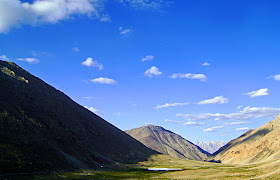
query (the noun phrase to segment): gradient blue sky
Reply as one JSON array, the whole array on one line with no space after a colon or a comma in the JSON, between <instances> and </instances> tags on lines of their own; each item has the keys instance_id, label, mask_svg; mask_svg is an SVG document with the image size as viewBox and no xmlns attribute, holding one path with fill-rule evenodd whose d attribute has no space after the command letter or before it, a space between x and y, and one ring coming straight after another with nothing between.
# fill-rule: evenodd
<instances>
[{"instance_id":1,"label":"gradient blue sky","mask_svg":"<svg viewBox=\"0 0 280 180\"><path fill-rule=\"evenodd\" d=\"M38 1L0 0L0 59L13 61L31 73L68 95L76 102L93 110L106 120L121 129L126 130L148 124L159 125L176 133L193 142L200 141L228 141L239 136L247 130L256 128L270 121L280 113L279 101L280 75L280 1L218 0L169 1L159 0L80 0L73 4L67 0L44 0ZM206 61L209 66L202 66ZM142 61L147 56L146 61Z\"/></svg>"}]
</instances>

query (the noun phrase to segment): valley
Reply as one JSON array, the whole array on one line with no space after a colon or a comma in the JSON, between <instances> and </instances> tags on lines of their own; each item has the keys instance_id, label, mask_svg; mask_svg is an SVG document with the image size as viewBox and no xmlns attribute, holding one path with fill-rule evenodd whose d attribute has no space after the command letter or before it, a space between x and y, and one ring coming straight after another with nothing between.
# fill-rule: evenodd
<instances>
[{"instance_id":1,"label":"valley","mask_svg":"<svg viewBox=\"0 0 280 180\"><path fill-rule=\"evenodd\" d=\"M71 172L51 173L46 175L20 176L1 176L5 178L29 179L31 178L36 180L55 179L117 179L160 179L165 180L174 179L208 179L215 180L213 179L225 180L230 179L234 180L243 179L279 179L280 171L280 161L278 160L263 163L243 165L230 165L224 164L190 160L174 158L166 155L154 155L147 161L140 162L136 164L120 164L116 166L111 166L98 169L94 170L90 169L86 170L82 170ZM182 168L182 171L172 171L168 172L162 171L149 171L146 169L151 167L155 167Z\"/></svg>"}]
</instances>

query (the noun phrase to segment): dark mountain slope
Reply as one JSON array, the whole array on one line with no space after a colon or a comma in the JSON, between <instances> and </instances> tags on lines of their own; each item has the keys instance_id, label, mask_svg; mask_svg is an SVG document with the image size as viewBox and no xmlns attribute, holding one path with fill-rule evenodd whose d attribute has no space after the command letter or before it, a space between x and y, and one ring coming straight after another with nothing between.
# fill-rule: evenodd
<instances>
[{"instance_id":1,"label":"dark mountain slope","mask_svg":"<svg viewBox=\"0 0 280 180\"><path fill-rule=\"evenodd\" d=\"M149 125L141 127L126 131L127 133L148 147L159 152L178 158L185 158L193 160L203 160L207 158L208 153L203 150L189 141L186 140L180 136L159 126L158 126Z\"/></svg>"},{"instance_id":2,"label":"dark mountain slope","mask_svg":"<svg viewBox=\"0 0 280 180\"><path fill-rule=\"evenodd\" d=\"M35 77L15 64L11 62L0 61L0 173L19 172L31 172L61 170L71 170L77 168L84 168L93 167L100 163L132 163L145 160L148 157L156 152L148 148L122 131L118 129L101 118L73 101L69 97Z\"/></svg>"},{"instance_id":3,"label":"dark mountain slope","mask_svg":"<svg viewBox=\"0 0 280 180\"><path fill-rule=\"evenodd\" d=\"M214 158L216 161L219 160L224 163L235 164L244 164L251 163L268 161L278 159L280 159L280 115L272 121L266 124L255 130L251 130L245 133L241 136L231 141L221 148L215 153L208 159Z\"/></svg>"}]
</instances>

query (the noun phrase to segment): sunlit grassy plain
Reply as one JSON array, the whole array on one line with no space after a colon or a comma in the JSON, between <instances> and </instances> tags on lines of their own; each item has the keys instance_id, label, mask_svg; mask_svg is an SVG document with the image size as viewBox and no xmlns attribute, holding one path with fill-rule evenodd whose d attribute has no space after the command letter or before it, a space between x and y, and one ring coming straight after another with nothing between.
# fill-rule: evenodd
<instances>
[{"instance_id":1,"label":"sunlit grassy plain","mask_svg":"<svg viewBox=\"0 0 280 180\"><path fill-rule=\"evenodd\" d=\"M19 179L36 179L40 180L51 179L168 179L230 179L280 179L280 161L275 161L263 163L246 165L228 165L219 163L215 163L196 161L180 159L171 158L170 156L162 155L154 155L147 161L132 165L120 165L116 166L99 168L98 170L84 170L75 172L71 172L55 173L46 175L22 176L12 177L14 176L5 177L3 178L12 179L14 178ZM157 172L148 171L146 170L150 167L182 168L182 171L173 171L165 172L161 171Z\"/></svg>"}]
</instances>

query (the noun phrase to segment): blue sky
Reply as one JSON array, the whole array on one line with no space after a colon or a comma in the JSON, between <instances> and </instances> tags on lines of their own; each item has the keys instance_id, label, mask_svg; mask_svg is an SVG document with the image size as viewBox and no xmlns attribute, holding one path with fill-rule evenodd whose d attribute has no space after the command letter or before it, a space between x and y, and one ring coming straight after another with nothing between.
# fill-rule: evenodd
<instances>
[{"instance_id":1,"label":"blue sky","mask_svg":"<svg viewBox=\"0 0 280 180\"><path fill-rule=\"evenodd\" d=\"M247 130L256 128L270 121L280 113L279 99L280 77L280 21L279 1L227 1L217 0L205 1L123 0L82 0L78 1L58 0L25 1L15 0L0 0L0 59L13 61L28 71L70 96L73 100L97 113L106 120L121 129L126 130L149 124L159 125L176 133L193 142L200 141L228 141L239 136Z\"/></svg>"}]
</instances>

